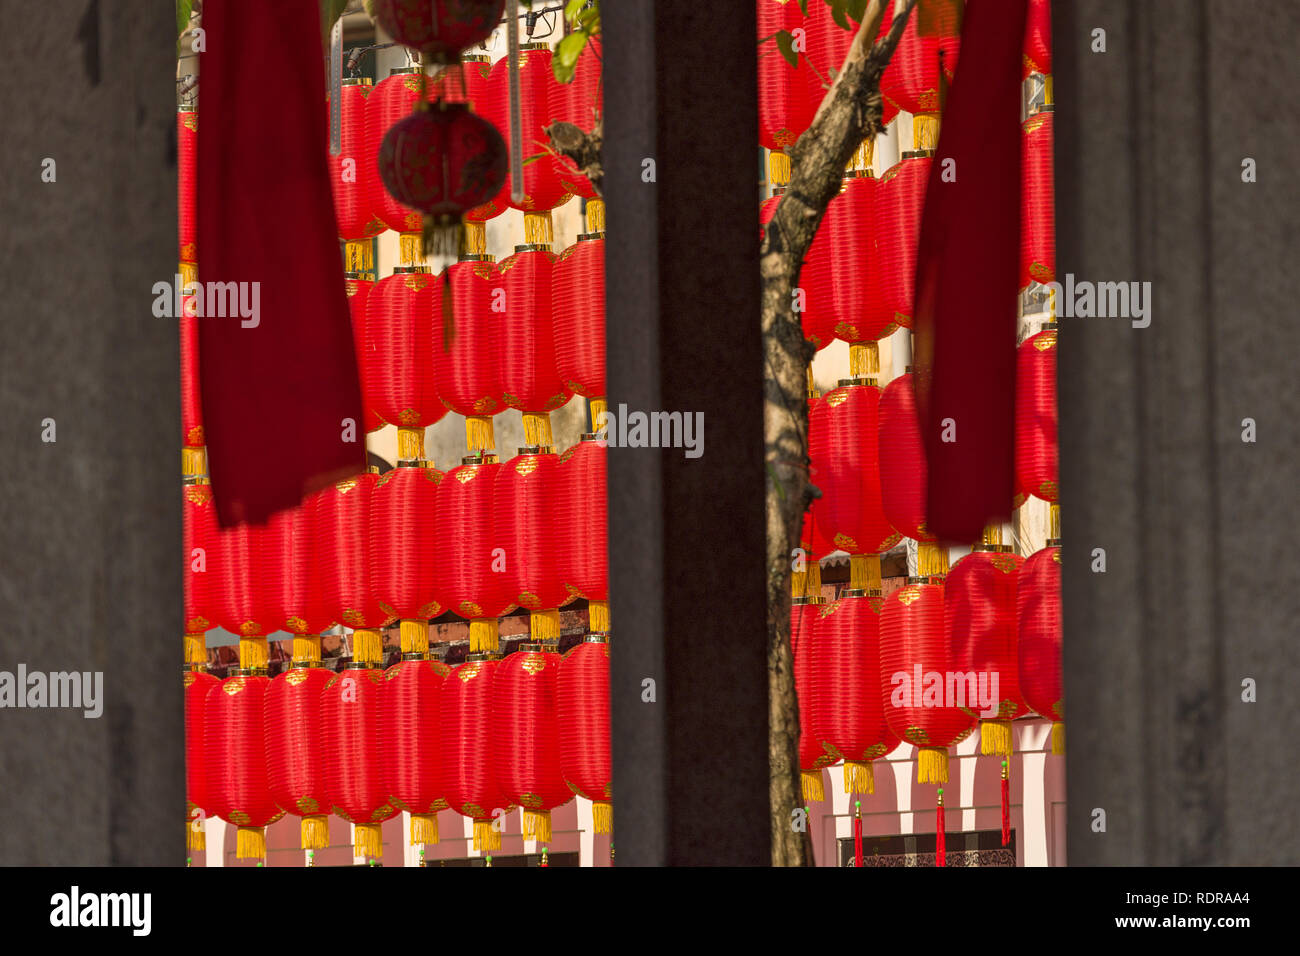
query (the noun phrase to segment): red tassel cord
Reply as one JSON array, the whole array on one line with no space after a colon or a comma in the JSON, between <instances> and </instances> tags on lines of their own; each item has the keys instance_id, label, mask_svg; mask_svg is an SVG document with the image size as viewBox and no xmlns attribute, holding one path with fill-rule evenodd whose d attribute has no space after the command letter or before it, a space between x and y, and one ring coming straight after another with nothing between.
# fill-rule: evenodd
<instances>
[{"instance_id":1,"label":"red tassel cord","mask_svg":"<svg viewBox=\"0 0 1300 956\"><path fill-rule=\"evenodd\" d=\"M862 826L860 812L860 801L855 801L854 835L855 867L860 868L864 866L862 839Z\"/></svg>"},{"instance_id":2,"label":"red tassel cord","mask_svg":"<svg viewBox=\"0 0 1300 956\"><path fill-rule=\"evenodd\" d=\"M1001 798L1002 846L1007 846L1009 842L1010 831L1009 776L1007 761L1002 761Z\"/></svg>"},{"instance_id":3,"label":"red tassel cord","mask_svg":"<svg viewBox=\"0 0 1300 956\"><path fill-rule=\"evenodd\" d=\"M946 867L945 826L945 820L943 800L943 790L939 787L938 794L936 829L936 867Z\"/></svg>"}]
</instances>

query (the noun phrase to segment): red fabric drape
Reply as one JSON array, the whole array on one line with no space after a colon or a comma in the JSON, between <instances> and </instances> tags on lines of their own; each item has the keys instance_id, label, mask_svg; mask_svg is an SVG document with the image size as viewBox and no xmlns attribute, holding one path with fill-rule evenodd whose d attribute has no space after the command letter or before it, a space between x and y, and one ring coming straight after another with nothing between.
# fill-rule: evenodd
<instances>
[{"instance_id":1,"label":"red fabric drape","mask_svg":"<svg viewBox=\"0 0 1300 956\"><path fill-rule=\"evenodd\" d=\"M305 493L365 469L365 450L359 435L348 441L342 421L362 422L361 400L329 176L320 22L316 0L208 0L203 11L207 43L201 58L201 109L206 127L197 147L197 243L204 249L203 282L244 283L244 302L253 316L212 317L212 302L205 302L205 317L199 322L201 389L212 484L221 523L264 522L272 512L297 504Z\"/></svg>"}]
</instances>

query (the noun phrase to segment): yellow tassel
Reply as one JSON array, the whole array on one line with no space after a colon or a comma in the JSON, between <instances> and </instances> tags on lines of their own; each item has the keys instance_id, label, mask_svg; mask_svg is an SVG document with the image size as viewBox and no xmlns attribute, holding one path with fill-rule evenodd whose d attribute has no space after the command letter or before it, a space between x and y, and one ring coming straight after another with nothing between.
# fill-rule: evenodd
<instances>
[{"instance_id":1,"label":"yellow tassel","mask_svg":"<svg viewBox=\"0 0 1300 956\"><path fill-rule=\"evenodd\" d=\"M424 459L425 441L424 428L412 428L398 427L398 458L406 462Z\"/></svg>"},{"instance_id":2,"label":"yellow tassel","mask_svg":"<svg viewBox=\"0 0 1300 956\"><path fill-rule=\"evenodd\" d=\"M420 620L413 620L401 619L399 629L401 649L403 653L427 653L429 648L429 635L427 622Z\"/></svg>"},{"instance_id":3,"label":"yellow tassel","mask_svg":"<svg viewBox=\"0 0 1300 956\"><path fill-rule=\"evenodd\" d=\"M1055 755L1065 755L1065 726L1063 722L1054 722L1052 727L1051 744L1051 752Z\"/></svg>"},{"instance_id":4,"label":"yellow tassel","mask_svg":"<svg viewBox=\"0 0 1300 956\"><path fill-rule=\"evenodd\" d=\"M1049 537L1058 540L1061 536L1060 515L1059 502L1052 502L1049 507L1049 524L1050 526Z\"/></svg>"},{"instance_id":5,"label":"yellow tassel","mask_svg":"<svg viewBox=\"0 0 1300 956\"><path fill-rule=\"evenodd\" d=\"M320 850L327 849L329 845L329 832L328 817L324 815L302 817L300 827L300 840L301 848L305 850Z\"/></svg>"},{"instance_id":6,"label":"yellow tassel","mask_svg":"<svg viewBox=\"0 0 1300 956\"><path fill-rule=\"evenodd\" d=\"M525 244L552 244L554 240L552 218L550 211L524 213Z\"/></svg>"},{"instance_id":7,"label":"yellow tassel","mask_svg":"<svg viewBox=\"0 0 1300 956\"><path fill-rule=\"evenodd\" d=\"M254 668L267 668L269 659L269 646L266 636L242 636L239 643L240 667L245 669Z\"/></svg>"},{"instance_id":8,"label":"yellow tassel","mask_svg":"<svg viewBox=\"0 0 1300 956\"><path fill-rule=\"evenodd\" d=\"M590 199L586 205L587 233L602 233L606 231L606 212L604 200Z\"/></svg>"},{"instance_id":9,"label":"yellow tassel","mask_svg":"<svg viewBox=\"0 0 1300 956\"><path fill-rule=\"evenodd\" d=\"M533 642L558 641L560 634L560 615L558 609L532 611L530 618L530 632Z\"/></svg>"},{"instance_id":10,"label":"yellow tassel","mask_svg":"<svg viewBox=\"0 0 1300 956\"><path fill-rule=\"evenodd\" d=\"M373 272L374 268L372 251L374 246L370 239L345 242L345 272Z\"/></svg>"},{"instance_id":11,"label":"yellow tassel","mask_svg":"<svg viewBox=\"0 0 1300 956\"><path fill-rule=\"evenodd\" d=\"M237 834L236 859L265 859L266 853L265 830L261 827L239 827Z\"/></svg>"},{"instance_id":12,"label":"yellow tassel","mask_svg":"<svg viewBox=\"0 0 1300 956\"><path fill-rule=\"evenodd\" d=\"M824 789L821 771L801 771L801 786L804 803L824 801Z\"/></svg>"},{"instance_id":13,"label":"yellow tassel","mask_svg":"<svg viewBox=\"0 0 1300 956\"><path fill-rule=\"evenodd\" d=\"M936 150L940 131L940 121L937 113L920 113L912 115L914 150Z\"/></svg>"},{"instance_id":14,"label":"yellow tassel","mask_svg":"<svg viewBox=\"0 0 1300 956\"><path fill-rule=\"evenodd\" d=\"M493 820L473 820L473 834L472 843L473 849L480 851L499 851L501 847L501 833L493 827Z\"/></svg>"},{"instance_id":15,"label":"yellow tassel","mask_svg":"<svg viewBox=\"0 0 1300 956\"><path fill-rule=\"evenodd\" d=\"M184 634L183 641L183 662L187 664L201 664L207 661L205 635L201 633Z\"/></svg>"},{"instance_id":16,"label":"yellow tassel","mask_svg":"<svg viewBox=\"0 0 1300 956\"><path fill-rule=\"evenodd\" d=\"M522 417L525 439L525 445L549 447L553 445L553 437L549 413L523 413Z\"/></svg>"},{"instance_id":17,"label":"yellow tassel","mask_svg":"<svg viewBox=\"0 0 1300 956\"><path fill-rule=\"evenodd\" d=\"M187 839L187 849L196 852L202 852L206 850L206 824L204 820L191 817L186 823Z\"/></svg>"},{"instance_id":18,"label":"yellow tassel","mask_svg":"<svg viewBox=\"0 0 1300 956\"><path fill-rule=\"evenodd\" d=\"M785 185L790 181L791 167L789 156L781 151L774 151L769 154L769 177L771 185Z\"/></svg>"},{"instance_id":19,"label":"yellow tassel","mask_svg":"<svg viewBox=\"0 0 1300 956\"><path fill-rule=\"evenodd\" d=\"M850 343L850 375L855 378L861 377L878 376L880 372L879 347L878 343L873 341Z\"/></svg>"},{"instance_id":20,"label":"yellow tassel","mask_svg":"<svg viewBox=\"0 0 1300 956\"><path fill-rule=\"evenodd\" d=\"M439 843L439 834L438 819L436 814L412 814L410 820L410 831L411 843L420 845L435 844Z\"/></svg>"},{"instance_id":21,"label":"yellow tassel","mask_svg":"<svg viewBox=\"0 0 1300 956\"><path fill-rule=\"evenodd\" d=\"M491 417L470 416L466 418L466 441L468 450L472 453L489 451L495 448L495 441L493 421Z\"/></svg>"},{"instance_id":22,"label":"yellow tassel","mask_svg":"<svg viewBox=\"0 0 1300 956\"><path fill-rule=\"evenodd\" d=\"M858 554L850 556L850 588L855 590L882 589L880 562L877 554Z\"/></svg>"},{"instance_id":23,"label":"yellow tassel","mask_svg":"<svg viewBox=\"0 0 1300 956\"><path fill-rule=\"evenodd\" d=\"M524 809L523 814L522 831L525 839L533 839L544 844L552 842L551 815L549 810L534 810Z\"/></svg>"},{"instance_id":24,"label":"yellow tassel","mask_svg":"<svg viewBox=\"0 0 1300 956\"><path fill-rule=\"evenodd\" d=\"M592 398L589 403L591 425L593 432L599 432L604 424L603 420L607 413L608 409L607 399L603 397L598 398Z\"/></svg>"},{"instance_id":25,"label":"yellow tassel","mask_svg":"<svg viewBox=\"0 0 1300 956\"><path fill-rule=\"evenodd\" d=\"M462 255L482 255L486 253L486 236L485 223L466 221L463 225L461 235L460 250Z\"/></svg>"},{"instance_id":26,"label":"yellow tassel","mask_svg":"<svg viewBox=\"0 0 1300 956\"><path fill-rule=\"evenodd\" d=\"M497 618L476 618L470 620L469 635L469 649L470 653L487 652L496 652L499 647L499 623Z\"/></svg>"},{"instance_id":27,"label":"yellow tassel","mask_svg":"<svg viewBox=\"0 0 1300 956\"><path fill-rule=\"evenodd\" d=\"M594 829L596 833L608 833L612 832L612 805L607 802L598 801L593 803L593 813Z\"/></svg>"},{"instance_id":28,"label":"yellow tassel","mask_svg":"<svg viewBox=\"0 0 1300 956\"><path fill-rule=\"evenodd\" d=\"M376 824L355 824L354 829L354 856L368 860L382 858L382 850L381 827Z\"/></svg>"},{"instance_id":29,"label":"yellow tassel","mask_svg":"<svg viewBox=\"0 0 1300 956\"><path fill-rule=\"evenodd\" d=\"M874 771L872 763L868 763L845 761L844 766L844 790L846 794L874 793Z\"/></svg>"},{"instance_id":30,"label":"yellow tassel","mask_svg":"<svg viewBox=\"0 0 1300 956\"><path fill-rule=\"evenodd\" d=\"M293 639L293 660L299 662L318 662L322 661L321 646L321 636L317 635L295 635Z\"/></svg>"},{"instance_id":31,"label":"yellow tassel","mask_svg":"<svg viewBox=\"0 0 1300 956\"><path fill-rule=\"evenodd\" d=\"M378 629L354 629L353 634L352 648L354 661L360 663L380 663L383 659L382 634Z\"/></svg>"},{"instance_id":32,"label":"yellow tassel","mask_svg":"<svg viewBox=\"0 0 1300 956\"><path fill-rule=\"evenodd\" d=\"M182 447L182 475L191 477L205 475L207 471L206 462L206 447Z\"/></svg>"},{"instance_id":33,"label":"yellow tassel","mask_svg":"<svg viewBox=\"0 0 1300 956\"><path fill-rule=\"evenodd\" d=\"M425 259L422 246L422 234L417 232L399 234L399 254L400 264L404 266L418 265L424 263Z\"/></svg>"},{"instance_id":34,"label":"yellow tassel","mask_svg":"<svg viewBox=\"0 0 1300 956\"><path fill-rule=\"evenodd\" d=\"M980 725L981 743L981 753L985 755L998 755L1010 757L1013 752L1013 738L1011 720L982 720Z\"/></svg>"},{"instance_id":35,"label":"yellow tassel","mask_svg":"<svg viewBox=\"0 0 1300 956\"><path fill-rule=\"evenodd\" d=\"M600 601L590 601L589 606L589 629L594 632L608 632L610 628L610 618L608 602Z\"/></svg>"},{"instance_id":36,"label":"yellow tassel","mask_svg":"<svg viewBox=\"0 0 1300 956\"><path fill-rule=\"evenodd\" d=\"M946 748L921 747L918 752L917 775L917 783L947 783L949 779L948 772L948 754Z\"/></svg>"}]
</instances>

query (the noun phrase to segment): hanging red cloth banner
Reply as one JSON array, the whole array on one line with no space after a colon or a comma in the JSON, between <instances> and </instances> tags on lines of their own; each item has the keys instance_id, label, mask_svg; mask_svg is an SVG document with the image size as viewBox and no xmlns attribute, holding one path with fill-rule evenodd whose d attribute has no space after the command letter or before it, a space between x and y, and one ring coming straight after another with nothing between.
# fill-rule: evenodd
<instances>
[{"instance_id":1,"label":"hanging red cloth banner","mask_svg":"<svg viewBox=\"0 0 1300 956\"><path fill-rule=\"evenodd\" d=\"M930 171L917 260L914 313L918 411L929 463L928 527L941 541L977 540L985 524L1008 520L1014 491L1013 450L1015 347L1020 236L1020 83L1026 0L975 0L967 4L961 42L961 65L947 101L938 148Z\"/></svg>"},{"instance_id":2,"label":"hanging red cloth banner","mask_svg":"<svg viewBox=\"0 0 1300 956\"><path fill-rule=\"evenodd\" d=\"M199 325L200 381L212 487L221 525L264 522L272 512L296 505L304 494L365 470L361 399L329 175L319 14L316 0L287 0L273 5L254 0L208 0L203 11L207 45L201 56L204 133L197 146L197 243L204 249L202 310Z\"/></svg>"}]
</instances>

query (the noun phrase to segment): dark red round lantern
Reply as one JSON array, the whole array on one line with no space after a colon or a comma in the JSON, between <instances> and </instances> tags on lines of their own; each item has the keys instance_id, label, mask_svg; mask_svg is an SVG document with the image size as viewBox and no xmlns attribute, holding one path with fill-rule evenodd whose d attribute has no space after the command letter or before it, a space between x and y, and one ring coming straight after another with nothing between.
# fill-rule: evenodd
<instances>
[{"instance_id":1,"label":"dark red round lantern","mask_svg":"<svg viewBox=\"0 0 1300 956\"><path fill-rule=\"evenodd\" d=\"M385 736L388 801L395 807L411 814L410 839L413 844L433 844L439 841L437 812L447 808L444 758L438 729L441 724L440 700L442 688L451 670L447 665L427 658L427 652L407 654L385 672L382 697L382 724Z\"/></svg>"},{"instance_id":2,"label":"dark red round lantern","mask_svg":"<svg viewBox=\"0 0 1300 956\"><path fill-rule=\"evenodd\" d=\"M397 42L418 51L427 62L449 62L459 51L488 40L502 16L505 0L373 0L370 9L375 22Z\"/></svg>"},{"instance_id":3,"label":"dark red round lantern","mask_svg":"<svg viewBox=\"0 0 1300 956\"><path fill-rule=\"evenodd\" d=\"M505 199L511 207L529 212L545 212L571 199L572 192L564 181L573 177L559 158L549 150L549 139L544 129L552 120L550 100L557 85L553 77L550 47L544 43L525 43L520 45L519 64L519 106L522 141L519 145L523 160L523 199L517 203L508 192ZM509 148L510 134L508 87L509 57L504 57L492 66L482 115L493 123Z\"/></svg>"},{"instance_id":4,"label":"dark red round lantern","mask_svg":"<svg viewBox=\"0 0 1300 956\"><path fill-rule=\"evenodd\" d=\"M1040 716L1052 721L1052 753L1064 753L1064 715L1062 657L1063 639L1061 608L1061 563L1059 546L1052 540L1047 547L1030 556L1020 570L1017 589L1018 658L1021 691L1028 706Z\"/></svg>"},{"instance_id":5,"label":"dark red round lantern","mask_svg":"<svg viewBox=\"0 0 1300 956\"><path fill-rule=\"evenodd\" d=\"M491 721L492 744L496 749L495 763L500 775L500 782L508 798L523 808L522 830L524 838L550 844L552 837L550 811L568 802L573 795L565 781L561 768L557 700L557 683L561 657L539 644L525 644L499 662L493 682Z\"/></svg>"},{"instance_id":6,"label":"dark red round lantern","mask_svg":"<svg viewBox=\"0 0 1300 956\"><path fill-rule=\"evenodd\" d=\"M326 788L325 753L327 730L322 724L321 699L325 686L335 676L317 661L299 661L270 681L265 700L267 781L271 796L280 809L300 818L300 844L304 850L326 849L329 845L329 825L330 800Z\"/></svg>"},{"instance_id":7,"label":"dark red round lantern","mask_svg":"<svg viewBox=\"0 0 1300 956\"><path fill-rule=\"evenodd\" d=\"M391 195L380 178L378 158L381 144L390 128L413 112L425 93L425 82L416 67L393 68L388 77L379 82L368 96L365 114L365 157L370 169L367 174L371 191L370 210L389 228L404 234L403 261L415 261L423 220L419 211L404 205Z\"/></svg>"},{"instance_id":8,"label":"dark red round lantern","mask_svg":"<svg viewBox=\"0 0 1300 956\"><path fill-rule=\"evenodd\" d=\"M1051 0L1029 0L1026 16L1023 62L1023 78L1033 74L1051 75L1052 71L1051 40Z\"/></svg>"},{"instance_id":9,"label":"dark red round lantern","mask_svg":"<svg viewBox=\"0 0 1300 956\"><path fill-rule=\"evenodd\" d=\"M400 619L402 646L404 651L428 653L428 621L442 612L437 597L442 591L443 551L436 536L439 490L445 475L424 463L404 463L380 476L373 492L369 530L372 585L384 614Z\"/></svg>"},{"instance_id":10,"label":"dark red round lantern","mask_svg":"<svg viewBox=\"0 0 1300 956\"><path fill-rule=\"evenodd\" d=\"M1029 337L1018 346L1015 404L1015 463L1017 484L1022 491L1049 502L1055 502L1059 499L1058 422L1056 376L1056 328L1050 328Z\"/></svg>"},{"instance_id":11,"label":"dark red round lantern","mask_svg":"<svg viewBox=\"0 0 1300 956\"><path fill-rule=\"evenodd\" d=\"M421 446L423 430L445 417L446 409L440 398L434 362L435 316L442 314L438 285L424 266L398 266L393 274L380 280L369 293L364 312L364 351L358 358L364 391L363 403L381 419L402 429L419 430ZM409 457L422 457L418 451Z\"/></svg>"},{"instance_id":12,"label":"dark red round lantern","mask_svg":"<svg viewBox=\"0 0 1300 956\"><path fill-rule=\"evenodd\" d=\"M564 388L593 401L593 426L597 410L594 403L606 397L605 362L605 283L604 262L605 240L602 233L578 236L578 242L564 250L554 262L551 299L556 369Z\"/></svg>"},{"instance_id":13,"label":"dark red round lantern","mask_svg":"<svg viewBox=\"0 0 1300 956\"><path fill-rule=\"evenodd\" d=\"M387 787L388 772L385 761L381 704L383 677L378 665L353 662L342 672L331 676L321 695L321 724L325 739L325 787L333 813L354 824L354 855L368 859L382 858L381 824L399 812L388 800Z\"/></svg>"},{"instance_id":14,"label":"dark red round lantern","mask_svg":"<svg viewBox=\"0 0 1300 956\"><path fill-rule=\"evenodd\" d=\"M969 685L961 683L961 700L954 680L953 695L949 698L948 675L956 671L954 656L945 630L944 585L935 579L922 578L888 595L883 606L880 623L882 693L886 696L886 718L890 728L901 740L917 747L918 783L946 783L948 779L948 748L961 742L975 730L977 719L967 708L966 692Z\"/></svg>"},{"instance_id":15,"label":"dark red round lantern","mask_svg":"<svg viewBox=\"0 0 1300 956\"><path fill-rule=\"evenodd\" d=\"M526 451L503 465L494 482L494 520L497 540L505 549L508 569L506 574L512 585L513 599L518 606L532 611L532 635L537 641L559 639L558 607L574 596L564 584L560 556L566 552L569 530L558 526L551 513L563 493L563 479L555 453Z\"/></svg>"},{"instance_id":16,"label":"dark red round lantern","mask_svg":"<svg viewBox=\"0 0 1300 956\"><path fill-rule=\"evenodd\" d=\"M467 255L444 271L435 296L441 301L450 291L455 327L450 340L438 330L433 332L432 368L442 403L448 409L466 418L466 441L471 453L489 451L496 447L492 417L506 409L499 362L502 355L502 313L493 309L501 306L499 274L491 256Z\"/></svg>"},{"instance_id":17,"label":"dark red round lantern","mask_svg":"<svg viewBox=\"0 0 1300 956\"><path fill-rule=\"evenodd\" d=\"M557 366L551 308L555 256L546 245L518 245L514 254L501 263L500 271L505 297L505 312L499 318L503 335L498 337L498 359L506 404L524 413L525 444L547 446L553 444L548 413L565 406L572 394L561 379Z\"/></svg>"},{"instance_id":18,"label":"dark red round lantern","mask_svg":"<svg viewBox=\"0 0 1300 956\"><path fill-rule=\"evenodd\" d=\"M371 90L370 78L344 77L340 93L340 153L329 157L331 185L339 238L346 243L359 243L377 236L386 228L385 223L372 212L371 203L377 185L372 178L376 173L375 165L367 158L366 119L367 97ZM348 268L359 270L366 267L370 259L368 251L349 246L348 252Z\"/></svg>"},{"instance_id":19,"label":"dark red round lantern","mask_svg":"<svg viewBox=\"0 0 1300 956\"><path fill-rule=\"evenodd\" d=\"M358 369L363 397L373 394L373 385L365 378L377 364L378 354L372 355L366 340L369 325L367 311L370 293L375 283L363 273L348 273L345 278L345 287L348 300L354 347L358 361ZM368 401L363 401L364 430L371 433L387 424Z\"/></svg>"},{"instance_id":20,"label":"dark red round lantern","mask_svg":"<svg viewBox=\"0 0 1300 956\"><path fill-rule=\"evenodd\" d=\"M446 799L452 809L472 820L474 850L497 851L501 846L501 823L494 823L514 808L502 784L496 761L497 747L494 742L491 720L495 673L501 661L488 654L471 654L466 662L454 668L443 686L440 707L440 741L447 771Z\"/></svg>"},{"instance_id":21,"label":"dark red round lantern","mask_svg":"<svg viewBox=\"0 0 1300 956\"><path fill-rule=\"evenodd\" d=\"M205 830L206 818L215 814L211 777L212 773L207 746L207 694L221 681L207 672L203 664L189 664L184 675L184 713L187 811L187 849L194 851L206 849Z\"/></svg>"},{"instance_id":22,"label":"dark red round lantern","mask_svg":"<svg viewBox=\"0 0 1300 956\"><path fill-rule=\"evenodd\" d=\"M559 733L561 773L571 792L592 801L594 830L598 833L612 832L612 764L609 684L610 662L608 637L595 633L570 650L561 660L557 685L557 722Z\"/></svg>"},{"instance_id":23,"label":"dark red round lantern","mask_svg":"<svg viewBox=\"0 0 1300 956\"><path fill-rule=\"evenodd\" d=\"M237 859L264 859L266 855L265 827L284 815L271 794L267 775L265 701L270 682L264 671L249 669L212 686L206 699L205 730L207 738L207 759L212 809L220 817L238 828L236 854Z\"/></svg>"},{"instance_id":24,"label":"dark red round lantern","mask_svg":"<svg viewBox=\"0 0 1300 956\"><path fill-rule=\"evenodd\" d=\"M874 793L873 761L887 755L899 744L899 738L889 727L885 713L885 697L881 694L879 623L883 597L863 591L848 591L840 600L824 606L809 653L809 725L806 730L825 753L838 753L843 759L845 793Z\"/></svg>"},{"instance_id":25,"label":"dark red round lantern","mask_svg":"<svg viewBox=\"0 0 1300 956\"><path fill-rule=\"evenodd\" d=\"M464 458L462 465L447 474L440 489L436 541L457 542L455 547L447 549L440 579L444 589L440 600L446 607L470 621L470 652L496 652L498 644L498 618L515 607L515 594L510 573L509 537L497 535L494 487L502 467L494 456ZM501 526L503 532L509 532L508 516Z\"/></svg>"},{"instance_id":26,"label":"dark red round lantern","mask_svg":"<svg viewBox=\"0 0 1300 956\"><path fill-rule=\"evenodd\" d=\"M825 797L822 770L840 761L841 755L836 751L826 749L812 731L812 662L821 612L825 606L820 597L792 598L791 615L791 643L800 728L798 755L802 797L806 803L823 801Z\"/></svg>"},{"instance_id":27,"label":"dark red round lantern","mask_svg":"<svg viewBox=\"0 0 1300 956\"><path fill-rule=\"evenodd\" d=\"M926 527L927 461L921 435L916 402L914 375L909 371L893 379L882 391L878 412L878 448L882 509L890 525L907 537L920 541L934 541Z\"/></svg>"},{"instance_id":28,"label":"dark red round lantern","mask_svg":"<svg viewBox=\"0 0 1300 956\"><path fill-rule=\"evenodd\" d=\"M932 160L932 155L918 153L906 157L886 171L880 179L876 200L876 232L880 267L880 293L884 312L892 315L891 321L898 327L913 329L915 273L921 219Z\"/></svg>"},{"instance_id":29,"label":"dark red round lantern","mask_svg":"<svg viewBox=\"0 0 1300 956\"><path fill-rule=\"evenodd\" d=\"M1022 190L1020 280L1021 289L1033 282L1045 284L1055 281L1056 275L1053 136L1054 114L1052 107L1046 106L1026 120L1022 126Z\"/></svg>"}]
</instances>

